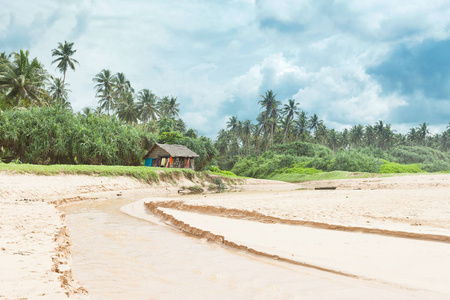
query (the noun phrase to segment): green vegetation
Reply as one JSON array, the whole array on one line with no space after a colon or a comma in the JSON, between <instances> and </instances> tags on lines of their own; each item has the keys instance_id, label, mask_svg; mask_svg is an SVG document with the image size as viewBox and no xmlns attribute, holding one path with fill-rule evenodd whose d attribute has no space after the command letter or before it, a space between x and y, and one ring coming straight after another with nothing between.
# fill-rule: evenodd
<instances>
[{"instance_id":1,"label":"green vegetation","mask_svg":"<svg viewBox=\"0 0 450 300\"><path fill-rule=\"evenodd\" d=\"M288 182L295 183L308 181L323 180L348 179L359 178L365 178L384 177L388 175L383 174L383 175L372 173L347 172L345 171L332 171L330 172L321 172L309 175L309 174L284 173L271 175L268 179Z\"/></svg>"},{"instance_id":2,"label":"green vegetation","mask_svg":"<svg viewBox=\"0 0 450 300\"><path fill-rule=\"evenodd\" d=\"M216 192L217 193L222 193L227 189L227 185L223 182L221 178L218 177L214 179L212 184L210 185L209 185L208 189Z\"/></svg>"},{"instance_id":3,"label":"green vegetation","mask_svg":"<svg viewBox=\"0 0 450 300\"><path fill-rule=\"evenodd\" d=\"M236 116L232 116L227 123L227 128L219 131L215 145L220 155L215 160L219 168L231 171L240 176L277 179L294 181L300 178L327 177L324 173L304 174L313 170L328 172L341 171L356 172L384 173L450 172L450 124L444 132L432 135L426 122L410 130L407 134L395 133L391 125L380 120L373 125L355 125L340 132L325 125L316 114L310 115L299 108L299 103L290 98L285 105L276 99L276 95L271 89L260 96L261 113L256 118L257 124L252 124L250 120L240 121Z\"/></svg>"},{"instance_id":4,"label":"green vegetation","mask_svg":"<svg viewBox=\"0 0 450 300\"><path fill-rule=\"evenodd\" d=\"M113 165L140 165L145 151L157 138L150 133L146 132L141 128L123 124L117 119L105 116L73 114L70 110L63 110L58 107L44 107L40 108L32 107L26 110L8 110L0 113L0 154L5 159L17 159L23 163L44 164L80 164Z\"/></svg>"},{"instance_id":5,"label":"green vegetation","mask_svg":"<svg viewBox=\"0 0 450 300\"><path fill-rule=\"evenodd\" d=\"M162 168L151 168L127 166L110 166L88 165L43 165L21 164L15 164L11 163L9 164L0 164L0 171L6 171L16 173L25 173L41 175L55 175L60 174L83 175L106 176L127 176L135 178L148 183L159 182L157 170ZM177 169L170 169L170 171Z\"/></svg>"},{"instance_id":6,"label":"green vegetation","mask_svg":"<svg viewBox=\"0 0 450 300\"><path fill-rule=\"evenodd\" d=\"M426 172L424 171L420 168L420 164L416 164L404 165L398 163L394 163L384 160L383 159L383 163L380 168L380 173L422 173Z\"/></svg>"},{"instance_id":7,"label":"green vegetation","mask_svg":"<svg viewBox=\"0 0 450 300\"><path fill-rule=\"evenodd\" d=\"M432 171L449 171L450 153L443 152L425 147L409 147L405 146L382 151L377 148L361 148L353 150L341 150L334 152L323 146L301 142L288 143L290 144L275 145L268 151L259 156L252 155L241 158L235 163L232 171L240 176L281 180L292 182L305 179L312 180L319 178L325 178L329 175L321 173L337 171L376 173L422 173ZM416 157L420 163L410 164L399 164L405 161L405 157Z\"/></svg>"},{"instance_id":8,"label":"green vegetation","mask_svg":"<svg viewBox=\"0 0 450 300\"><path fill-rule=\"evenodd\" d=\"M225 177L237 177L237 175L230 171L221 170L216 166L213 165L209 167L209 173L216 175L219 175Z\"/></svg>"},{"instance_id":9,"label":"green vegetation","mask_svg":"<svg viewBox=\"0 0 450 300\"><path fill-rule=\"evenodd\" d=\"M142 157L151 145L157 141L164 143L176 143L185 145L200 155L195 164L197 170L204 168L217 153L210 138L198 136L194 129L186 129L186 124L179 116L180 108L176 97L168 96L158 97L147 88L136 93L123 72L114 73L105 68L93 78L94 87L99 106L94 109L88 107L83 109L83 113L72 113L69 98L69 85L66 81L66 72L70 69L75 70L75 65L80 63L74 58L76 51L73 44L66 41L51 51L53 61L63 78L53 78L38 60L29 58L29 52L21 50L13 54L0 53L0 159L6 162L13 161L37 164L87 164L110 165L139 165L143 162Z\"/></svg>"}]
</instances>

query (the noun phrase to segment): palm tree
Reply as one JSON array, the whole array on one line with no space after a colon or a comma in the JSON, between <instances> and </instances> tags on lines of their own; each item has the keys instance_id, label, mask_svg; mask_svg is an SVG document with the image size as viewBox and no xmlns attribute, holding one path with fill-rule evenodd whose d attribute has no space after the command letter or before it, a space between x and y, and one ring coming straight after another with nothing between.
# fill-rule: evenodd
<instances>
[{"instance_id":1,"label":"palm tree","mask_svg":"<svg viewBox=\"0 0 450 300\"><path fill-rule=\"evenodd\" d=\"M364 129L363 125L359 124L360 125L354 125L350 130L350 140L354 146L359 147L361 144L364 134Z\"/></svg>"},{"instance_id":2,"label":"palm tree","mask_svg":"<svg viewBox=\"0 0 450 300\"><path fill-rule=\"evenodd\" d=\"M410 143L410 146L413 146L416 142L420 140L419 135L417 130L416 132L416 128L411 128L407 135L407 138Z\"/></svg>"},{"instance_id":3,"label":"palm tree","mask_svg":"<svg viewBox=\"0 0 450 300\"><path fill-rule=\"evenodd\" d=\"M239 122L237 118L237 116L232 116L227 123L227 129L228 129L234 132L235 133L237 133L236 130L238 128L238 124Z\"/></svg>"},{"instance_id":4,"label":"palm tree","mask_svg":"<svg viewBox=\"0 0 450 300\"><path fill-rule=\"evenodd\" d=\"M425 143L425 142L427 135L429 135L430 132L428 128L428 124L425 122L421 124L420 123L418 129L417 127L417 132L419 139L420 142L423 146Z\"/></svg>"},{"instance_id":5,"label":"palm tree","mask_svg":"<svg viewBox=\"0 0 450 300\"><path fill-rule=\"evenodd\" d=\"M137 123L138 117L138 111L136 103L134 101L132 92L128 92L125 97L124 101L120 102L117 108L117 115L119 119L120 120L125 121L125 122L130 124L135 123Z\"/></svg>"},{"instance_id":6,"label":"palm tree","mask_svg":"<svg viewBox=\"0 0 450 300\"><path fill-rule=\"evenodd\" d=\"M93 109L89 107L84 107L82 110L82 115L86 116L87 117L93 114Z\"/></svg>"},{"instance_id":7,"label":"palm tree","mask_svg":"<svg viewBox=\"0 0 450 300\"><path fill-rule=\"evenodd\" d=\"M319 123L319 119L317 115L315 113L314 115L310 117L309 123L310 125L310 129L313 129L315 134L315 131L316 133Z\"/></svg>"},{"instance_id":8,"label":"palm tree","mask_svg":"<svg viewBox=\"0 0 450 300\"><path fill-rule=\"evenodd\" d=\"M317 129L315 132L315 137L319 143L320 142L321 144L325 144L325 142L328 136L328 131L326 126L322 120L321 120L318 122Z\"/></svg>"},{"instance_id":9,"label":"palm tree","mask_svg":"<svg viewBox=\"0 0 450 300\"><path fill-rule=\"evenodd\" d=\"M251 120L247 120L243 122L241 128L241 132L244 145L248 156L250 149L250 140L252 132L253 126L250 121Z\"/></svg>"},{"instance_id":10,"label":"palm tree","mask_svg":"<svg viewBox=\"0 0 450 300\"><path fill-rule=\"evenodd\" d=\"M366 146L370 146L374 145L375 140L376 138L375 134L375 130L373 126L369 125L368 125L366 126L365 127L364 137L366 145Z\"/></svg>"},{"instance_id":11,"label":"palm tree","mask_svg":"<svg viewBox=\"0 0 450 300\"><path fill-rule=\"evenodd\" d=\"M170 117L174 118L179 116L179 110L180 112L179 105L181 104L177 103L177 98L172 96L169 98L168 109L168 113L169 117Z\"/></svg>"},{"instance_id":12,"label":"palm tree","mask_svg":"<svg viewBox=\"0 0 450 300\"><path fill-rule=\"evenodd\" d=\"M292 120L295 113L298 112L298 103L296 103L294 99L289 99L288 104L285 104L282 110L282 113L286 115L286 118L285 123L286 123L284 136L283 139L283 143L285 143L286 137L289 130L290 125Z\"/></svg>"},{"instance_id":13,"label":"palm tree","mask_svg":"<svg viewBox=\"0 0 450 300\"><path fill-rule=\"evenodd\" d=\"M280 102L276 100L276 94L271 90L267 90L264 95L259 96L263 98L258 103L265 109L263 122L264 126L264 135L265 139L268 139L266 145L266 150L272 144L273 144L275 128L278 120L278 107L280 104Z\"/></svg>"},{"instance_id":14,"label":"palm tree","mask_svg":"<svg viewBox=\"0 0 450 300\"><path fill-rule=\"evenodd\" d=\"M185 122L181 119L179 118L180 119L176 119L175 122L174 126L174 130L179 132L181 133L185 133L186 131L187 126Z\"/></svg>"},{"instance_id":15,"label":"palm tree","mask_svg":"<svg viewBox=\"0 0 450 300\"><path fill-rule=\"evenodd\" d=\"M296 113L297 117L297 118L294 122L296 129L297 133L297 137L300 137L301 140L305 142L306 138L309 134L308 127L309 129L309 124L306 112L302 110L300 113Z\"/></svg>"},{"instance_id":16,"label":"palm tree","mask_svg":"<svg viewBox=\"0 0 450 300\"><path fill-rule=\"evenodd\" d=\"M329 147L330 147L334 152L336 149L339 145L339 140L338 135L335 129L331 129L328 134L328 137L327 142Z\"/></svg>"},{"instance_id":17,"label":"palm tree","mask_svg":"<svg viewBox=\"0 0 450 300\"><path fill-rule=\"evenodd\" d=\"M1 54L0 52L0 65L4 63L6 63L10 62L9 59L11 58L12 54L6 54L6 52L2 52Z\"/></svg>"},{"instance_id":18,"label":"palm tree","mask_svg":"<svg viewBox=\"0 0 450 300\"><path fill-rule=\"evenodd\" d=\"M77 50L73 49L73 47L74 43L69 43L66 41L63 43L65 44L59 43L57 48L52 50L52 57L54 56L58 57L51 63L58 63L57 67L63 74L63 78L62 85L63 87L65 83L66 73L67 69L70 68L75 71L75 63L78 64L80 63L72 57L76 52Z\"/></svg>"},{"instance_id":19,"label":"palm tree","mask_svg":"<svg viewBox=\"0 0 450 300\"><path fill-rule=\"evenodd\" d=\"M147 89L143 89L138 93L138 97L137 107L139 112L139 116L140 118L144 123L144 128L147 121L156 121L159 114L159 112L157 108L157 96Z\"/></svg>"},{"instance_id":20,"label":"palm tree","mask_svg":"<svg viewBox=\"0 0 450 300\"><path fill-rule=\"evenodd\" d=\"M70 92L71 91L65 87L70 85L68 84L64 85L61 79L59 78L54 78L52 83L51 84L48 89L50 93L51 98L62 106L66 106L64 105L68 103L68 92Z\"/></svg>"},{"instance_id":21,"label":"palm tree","mask_svg":"<svg viewBox=\"0 0 450 300\"><path fill-rule=\"evenodd\" d=\"M20 50L20 53L13 53L13 62L5 61L0 65L0 90L6 90L6 95L4 99L14 101L13 106L18 106L21 99L27 100L30 105L32 102L39 103L41 95L43 94L43 88L48 76L45 70L35 57L30 63L29 58L29 51Z\"/></svg>"},{"instance_id":22,"label":"palm tree","mask_svg":"<svg viewBox=\"0 0 450 300\"><path fill-rule=\"evenodd\" d=\"M385 126L382 134L383 144L386 150L387 149L392 146L394 135L395 130L392 130L391 125L392 124L385 124Z\"/></svg>"},{"instance_id":23,"label":"palm tree","mask_svg":"<svg viewBox=\"0 0 450 300\"><path fill-rule=\"evenodd\" d=\"M230 132L223 129L221 129L218 134L215 144L216 149L219 151L220 155L225 155L226 153L230 154L229 150L228 152L229 147L229 143L230 139L229 134L230 136Z\"/></svg>"},{"instance_id":24,"label":"palm tree","mask_svg":"<svg viewBox=\"0 0 450 300\"><path fill-rule=\"evenodd\" d=\"M107 110L107 114L109 115L109 111L115 108L115 103L113 95L115 76L111 74L110 70L104 69L93 78L93 82L98 84L94 87L96 91L96 97L100 97L99 103L101 108Z\"/></svg>"},{"instance_id":25,"label":"palm tree","mask_svg":"<svg viewBox=\"0 0 450 300\"><path fill-rule=\"evenodd\" d=\"M376 138L378 141L378 147L383 148L383 141L384 125L382 120L378 120L380 121L376 122L373 128L374 128Z\"/></svg>"},{"instance_id":26,"label":"palm tree","mask_svg":"<svg viewBox=\"0 0 450 300\"><path fill-rule=\"evenodd\" d=\"M166 96L164 97L158 101L157 105L161 115L169 118L173 118L178 117L179 111L179 103L176 103L177 99L178 98L170 96Z\"/></svg>"},{"instance_id":27,"label":"palm tree","mask_svg":"<svg viewBox=\"0 0 450 300\"><path fill-rule=\"evenodd\" d=\"M130 91L134 93L134 89L131 87L131 83L130 82L126 77L124 73L119 72L115 74L113 82L114 88L114 97L121 100L126 98L127 97L127 93L130 92Z\"/></svg>"}]
</instances>

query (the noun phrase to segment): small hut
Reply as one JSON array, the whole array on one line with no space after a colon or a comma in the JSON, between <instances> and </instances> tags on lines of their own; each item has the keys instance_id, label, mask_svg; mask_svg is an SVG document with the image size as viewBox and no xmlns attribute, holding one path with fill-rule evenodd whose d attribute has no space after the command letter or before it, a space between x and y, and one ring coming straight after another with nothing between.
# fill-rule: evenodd
<instances>
[{"instance_id":1,"label":"small hut","mask_svg":"<svg viewBox=\"0 0 450 300\"><path fill-rule=\"evenodd\" d=\"M195 169L194 161L196 157L200 156L185 146L173 144L161 144L155 143L150 149L144 157L145 162L145 166L154 167L184 168L188 168Z\"/></svg>"}]
</instances>

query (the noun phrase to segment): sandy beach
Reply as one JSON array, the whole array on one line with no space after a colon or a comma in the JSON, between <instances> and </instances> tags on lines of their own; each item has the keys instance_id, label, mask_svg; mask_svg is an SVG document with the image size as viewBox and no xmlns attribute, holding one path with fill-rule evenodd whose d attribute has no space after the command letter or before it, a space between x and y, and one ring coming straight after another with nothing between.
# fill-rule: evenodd
<instances>
[{"instance_id":1,"label":"sandy beach","mask_svg":"<svg viewBox=\"0 0 450 300\"><path fill-rule=\"evenodd\" d=\"M151 186L129 178L94 177L69 175L43 176L0 173L0 263L0 298L46 298L51 299L106 298L101 290L95 290L101 285L98 280L83 274L83 268L89 271L89 264L77 258L87 238L80 229L82 220L73 219L86 203L104 203L97 211L112 210L108 201L114 201L114 213L121 225L112 230L86 228L93 235L103 230L105 236L123 240L133 236L138 228L146 238L148 224L171 231L159 233L165 239L172 234L176 234L161 251L161 257L170 245L177 247L182 240L185 253L199 248L190 256L194 262L198 255L198 269L205 273L218 272L215 278L236 272L249 275L256 271L260 280L254 287L239 285L230 278L209 284L202 276L194 282L186 280L187 284L167 285L167 281L181 279L162 267L148 276L167 276L166 280L158 285L153 282L154 299L174 299L197 284L201 285L205 293L192 298L206 298L211 287L220 292L219 300L233 297L268 299L313 299L319 297L329 299L357 299L369 292L369 299L445 299L449 297L450 243L450 176L443 174L312 182L296 184L250 179L236 191L217 194L181 195L177 193L180 186L195 184L184 179L178 185L168 184ZM120 210L139 219L147 220L128 232L119 232L131 219L121 219ZM148 263L150 269L156 265L155 261L140 261L146 252L135 257L129 248L124 255L132 257L137 266ZM206 263L201 251L215 251ZM273 294L262 287L270 285L282 292ZM226 267L212 257L222 257L230 263ZM295 275L283 273L286 268L296 271ZM118 244L117 252L131 243ZM235 268L248 264L247 272ZM183 258L183 253L173 252L173 256ZM336 190L316 190L317 188L332 187ZM302 286L286 283L304 281ZM188 234L189 242L178 233ZM177 261L178 268L182 268L183 260ZM280 275L275 278L268 276L274 272ZM88 212L86 220L94 219ZM104 252L96 258L107 257ZM183 270L184 278L190 275ZM92 242L99 239L92 235ZM95 267L100 272L101 264ZM106 273L98 274L104 278Z\"/></svg>"}]
</instances>

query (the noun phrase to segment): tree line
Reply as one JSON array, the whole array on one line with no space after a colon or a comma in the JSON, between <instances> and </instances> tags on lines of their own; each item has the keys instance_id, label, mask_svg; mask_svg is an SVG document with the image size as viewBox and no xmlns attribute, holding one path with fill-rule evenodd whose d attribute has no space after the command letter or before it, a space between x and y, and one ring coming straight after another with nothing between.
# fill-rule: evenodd
<instances>
[{"instance_id":1,"label":"tree line","mask_svg":"<svg viewBox=\"0 0 450 300\"><path fill-rule=\"evenodd\" d=\"M58 44L57 48L51 50L51 55L55 58L52 62L60 72L63 77L55 77L49 74L40 61L36 58L31 59L28 51L21 50L10 54L0 53L0 109L8 109L16 107L45 106L53 106L57 105L65 109L71 109L71 104L69 100L70 84L66 82L66 74L68 70L75 70L79 62L73 57L77 51L74 47L74 43L65 42ZM158 97L147 88L136 92L123 72L113 73L108 69L104 69L93 77L94 87L98 101L98 106L94 108L87 107L82 110L86 114L93 113L111 115L128 124L136 124L141 121L152 132L158 132L158 122L164 118L174 120L176 130L182 132L186 131L186 124L179 116L180 106L176 97L170 96Z\"/></svg>"},{"instance_id":2,"label":"tree line","mask_svg":"<svg viewBox=\"0 0 450 300\"><path fill-rule=\"evenodd\" d=\"M364 147L378 148L385 151L398 146L425 146L441 150L446 152L450 151L450 123L444 132L437 134L431 135L429 125L425 122L420 124L416 127L411 128L407 134L397 133L390 124L386 124L381 120L372 125L366 125L358 124L342 131L327 127L321 119L315 114L310 115L300 108L300 104L293 99L289 99L283 106L272 90L267 90L260 98L259 103L261 112L257 116L255 125L250 120L240 121L236 115L229 118L226 128L219 131L215 145L221 156L222 161L232 160L231 165L240 157L251 155L257 155L265 152L275 145L297 142L307 142L326 146L335 152L344 149L352 149Z\"/></svg>"},{"instance_id":3,"label":"tree line","mask_svg":"<svg viewBox=\"0 0 450 300\"><path fill-rule=\"evenodd\" d=\"M137 165L141 163L141 156L152 143L157 142L185 144L200 155L196 163L196 168L201 169L211 161L216 152L211 139L198 135L196 130L188 129L184 121L179 117L180 105L176 97L170 96L158 97L147 88L136 92L124 73L114 73L107 69L103 69L92 78L98 104L95 108L87 107L77 114L72 111L70 100L70 85L66 80L68 70L75 70L79 62L74 57L77 51L73 43L63 42L51 50L52 60L62 77L53 77L37 58L31 58L28 50L22 50L8 54L4 52L0 54L0 157L4 161L14 161L37 163L69 163Z\"/></svg>"}]
</instances>

